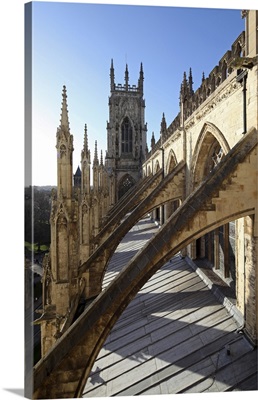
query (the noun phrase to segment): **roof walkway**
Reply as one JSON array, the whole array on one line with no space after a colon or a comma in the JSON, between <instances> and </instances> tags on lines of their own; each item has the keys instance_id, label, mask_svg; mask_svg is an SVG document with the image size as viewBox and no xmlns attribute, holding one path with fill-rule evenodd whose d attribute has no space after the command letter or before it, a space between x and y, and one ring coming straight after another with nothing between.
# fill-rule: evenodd
<instances>
[{"instance_id":1,"label":"roof walkway","mask_svg":"<svg viewBox=\"0 0 258 400\"><path fill-rule=\"evenodd\" d=\"M83 397L101 397L164 394L257 390L257 348L253 348L242 332L238 322L226 308L201 277L186 260L177 255L151 277L127 307L113 328L98 356L83 392ZM104 280L105 288L116 275L159 228L147 217L137 223L123 239L109 263Z\"/></svg>"}]
</instances>

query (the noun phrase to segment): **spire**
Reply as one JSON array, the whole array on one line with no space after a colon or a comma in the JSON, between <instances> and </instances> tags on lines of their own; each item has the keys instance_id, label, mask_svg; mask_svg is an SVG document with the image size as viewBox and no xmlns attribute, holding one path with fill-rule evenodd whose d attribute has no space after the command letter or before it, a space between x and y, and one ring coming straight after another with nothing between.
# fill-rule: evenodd
<instances>
[{"instance_id":1,"label":"spire","mask_svg":"<svg viewBox=\"0 0 258 400\"><path fill-rule=\"evenodd\" d=\"M161 124L160 136L161 138L161 144L163 144L163 140L164 140L166 134L167 126L164 112L163 112Z\"/></svg>"},{"instance_id":2,"label":"spire","mask_svg":"<svg viewBox=\"0 0 258 400\"><path fill-rule=\"evenodd\" d=\"M181 84L180 95L180 107L182 103L185 103L183 102L187 99L188 91L188 84L186 74L186 72L184 72L183 76L183 80Z\"/></svg>"},{"instance_id":3,"label":"spire","mask_svg":"<svg viewBox=\"0 0 258 400\"><path fill-rule=\"evenodd\" d=\"M203 71L202 76L202 83L205 79L205 75Z\"/></svg>"},{"instance_id":4,"label":"spire","mask_svg":"<svg viewBox=\"0 0 258 400\"><path fill-rule=\"evenodd\" d=\"M190 95L193 95L194 91L193 90L193 84L192 71L190 67L189 76L189 81L188 79L189 83L189 89Z\"/></svg>"},{"instance_id":5,"label":"spire","mask_svg":"<svg viewBox=\"0 0 258 400\"><path fill-rule=\"evenodd\" d=\"M81 176L81 170L79 166L78 166L74 176Z\"/></svg>"},{"instance_id":6,"label":"spire","mask_svg":"<svg viewBox=\"0 0 258 400\"><path fill-rule=\"evenodd\" d=\"M83 148L85 153L89 152L88 151L88 139L87 128L87 124L85 124L84 133L84 146Z\"/></svg>"},{"instance_id":7,"label":"spire","mask_svg":"<svg viewBox=\"0 0 258 400\"><path fill-rule=\"evenodd\" d=\"M183 79L183 85L186 86L187 84L186 72L184 70Z\"/></svg>"},{"instance_id":8,"label":"spire","mask_svg":"<svg viewBox=\"0 0 258 400\"><path fill-rule=\"evenodd\" d=\"M113 59L111 59L110 77L110 83L111 91L114 91L115 89L115 79L114 70L113 63Z\"/></svg>"},{"instance_id":9,"label":"spire","mask_svg":"<svg viewBox=\"0 0 258 400\"><path fill-rule=\"evenodd\" d=\"M181 86L181 90L183 94L186 94L187 92L187 88L188 84L186 74L186 72L184 72L183 76L183 80Z\"/></svg>"},{"instance_id":10,"label":"spire","mask_svg":"<svg viewBox=\"0 0 258 400\"><path fill-rule=\"evenodd\" d=\"M97 140L95 140L95 144L94 159L93 164L96 165L100 164L99 163L98 158L97 143Z\"/></svg>"},{"instance_id":11,"label":"spire","mask_svg":"<svg viewBox=\"0 0 258 400\"><path fill-rule=\"evenodd\" d=\"M143 91L143 83L144 79L143 68L143 66L141 62L140 71L139 79L138 83L139 89L142 93Z\"/></svg>"},{"instance_id":12,"label":"spire","mask_svg":"<svg viewBox=\"0 0 258 400\"><path fill-rule=\"evenodd\" d=\"M154 132L152 132L151 144L151 148L153 148L155 145L155 139Z\"/></svg>"},{"instance_id":13,"label":"spire","mask_svg":"<svg viewBox=\"0 0 258 400\"><path fill-rule=\"evenodd\" d=\"M142 77L143 79L143 65L141 61L140 72L140 79Z\"/></svg>"},{"instance_id":14,"label":"spire","mask_svg":"<svg viewBox=\"0 0 258 400\"><path fill-rule=\"evenodd\" d=\"M126 63L125 78L125 85L127 91L128 89L129 75L128 70L128 66Z\"/></svg>"},{"instance_id":15,"label":"spire","mask_svg":"<svg viewBox=\"0 0 258 400\"><path fill-rule=\"evenodd\" d=\"M67 100L66 87L63 85L61 114L60 125L57 131L56 138L57 160L57 197L63 196L64 198L71 199L72 193L73 169L73 137L70 132L68 117Z\"/></svg>"},{"instance_id":16,"label":"spire","mask_svg":"<svg viewBox=\"0 0 258 400\"><path fill-rule=\"evenodd\" d=\"M81 187L81 170L79 166L78 167L73 177L74 181L74 187L79 188Z\"/></svg>"},{"instance_id":17,"label":"spire","mask_svg":"<svg viewBox=\"0 0 258 400\"><path fill-rule=\"evenodd\" d=\"M68 115L67 100L66 86L65 85L63 86L62 99L61 117L60 124L60 126L66 128L66 129L69 133L70 130L69 125Z\"/></svg>"},{"instance_id":18,"label":"spire","mask_svg":"<svg viewBox=\"0 0 258 400\"><path fill-rule=\"evenodd\" d=\"M166 132L167 126L164 112L163 112L161 124L161 134L167 133Z\"/></svg>"},{"instance_id":19,"label":"spire","mask_svg":"<svg viewBox=\"0 0 258 400\"><path fill-rule=\"evenodd\" d=\"M101 149L100 165L103 166L103 153Z\"/></svg>"},{"instance_id":20,"label":"spire","mask_svg":"<svg viewBox=\"0 0 258 400\"><path fill-rule=\"evenodd\" d=\"M89 163L90 163L90 151L88 147L88 136L87 129L87 125L85 122L84 133L84 138L83 149L81 153L82 158L87 158Z\"/></svg>"}]
</instances>

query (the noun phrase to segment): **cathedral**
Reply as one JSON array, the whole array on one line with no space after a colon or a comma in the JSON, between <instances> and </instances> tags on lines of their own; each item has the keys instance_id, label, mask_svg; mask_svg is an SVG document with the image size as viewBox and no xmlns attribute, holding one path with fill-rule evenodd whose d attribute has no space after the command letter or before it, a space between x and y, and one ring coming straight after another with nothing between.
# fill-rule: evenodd
<instances>
[{"instance_id":1,"label":"cathedral","mask_svg":"<svg viewBox=\"0 0 258 400\"><path fill-rule=\"evenodd\" d=\"M180 254L197 271L205 269L214 277L214 284L218 280L233 293L235 300L229 309L252 345L257 347L258 329L258 314L257 253L258 249L257 162L258 97L257 93L258 11L243 10L241 15L246 21L246 26L207 77L203 77L200 87L194 91L192 71L184 72L180 89L179 114L168 124L163 113L158 140L152 135L150 151L147 147L147 126L145 121L144 72L141 63L137 85L129 85L128 65L126 65L124 84L116 84L114 64L111 59L110 76L109 119L107 126L107 152L99 155L96 141L93 157L88 146L88 132L85 124L81 155L81 167L73 174L73 137L70 130L66 86L63 87L60 125L56 134L57 164L57 189L52 192L51 231L51 248L44 260L42 313L35 323L40 324L42 360L34 367L34 398L55 397L61 390L64 398L70 393L79 398L98 353L113 326L133 297L155 272L176 254ZM158 233L128 264L107 289L102 290L102 284L107 265L118 244L135 223L147 215L160 226Z\"/></svg>"},{"instance_id":2,"label":"cathedral","mask_svg":"<svg viewBox=\"0 0 258 400\"><path fill-rule=\"evenodd\" d=\"M94 284L88 272L80 276L78 267L86 261L94 250L99 231L107 218L109 211L127 191L134 187L142 177L142 167L145 160L147 149L146 137L147 133L147 126L145 122L145 102L143 95L144 74L142 63L140 67L138 85L129 85L129 74L127 64L125 71L125 84L116 84L114 67L112 59L110 73L109 120L107 124L107 151L104 161L102 151L99 160L96 140L95 143L94 156L91 165L91 154L88 144L88 136L87 127L85 123L83 147L81 153L81 165L73 176L73 137L70 131L66 87L63 86L60 125L57 130L56 138L57 160L57 190L52 192L51 231L51 253L45 257L44 264L45 275L43 280L44 310L40 319L36 323L41 323L42 347L42 354L46 353L74 317L78 306L78 300L83 301L94 298L99 292L99 285Z\"/></svg>"}]
</instances>

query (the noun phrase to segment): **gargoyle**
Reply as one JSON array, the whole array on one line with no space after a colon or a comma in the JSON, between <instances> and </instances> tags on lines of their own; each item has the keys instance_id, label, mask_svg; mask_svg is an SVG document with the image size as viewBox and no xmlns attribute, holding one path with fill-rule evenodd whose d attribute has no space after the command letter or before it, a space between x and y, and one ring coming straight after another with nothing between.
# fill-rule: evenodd
<instances>
[{"instance_id":1,"label":"gargoyle","mask_svg":"<svg viewBox=\"0 0 258 400\"><path fill-rule=\"evenodd\" d=\"M236 69L245 68L252 69L254 65L257 65L258 61L258 55L257 55L253 57L237 57L232 60L229 64L229 67Z\"/></svg>"}]
</instances>

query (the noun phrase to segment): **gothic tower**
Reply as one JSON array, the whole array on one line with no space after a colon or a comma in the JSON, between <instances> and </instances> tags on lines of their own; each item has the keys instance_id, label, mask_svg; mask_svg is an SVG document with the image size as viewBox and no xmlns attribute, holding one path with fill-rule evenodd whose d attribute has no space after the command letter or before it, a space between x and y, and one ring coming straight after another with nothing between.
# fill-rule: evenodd
<instances>
[{"instance_id":1,"label":"gothic tower","mask_svg":"<svg viewBox=\"0 0 258 400\"><path fill-rule=\"evenodd\" d=\"M143 85L144 77L142 64L141 64L139 77L137 86L129 84L129 74L127 64L125 71L125 84L115 84L115 77L113 63L112 59L110 71L110 88L111 94L109 98L109 121L107 124L107 145L106 164L107 170L111 179L111 187L110 192L113 196L112 201L113 204L132 186L140 179L141 175L142 164L145 158L147 125L145 122L145 101L143 98Z\"/></svg>"}]
</instances>

